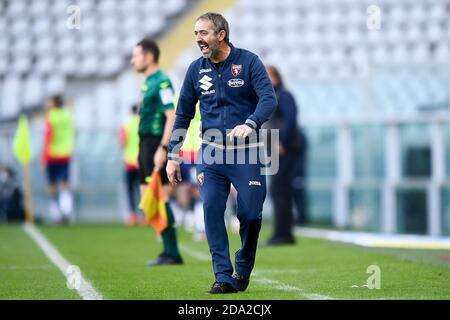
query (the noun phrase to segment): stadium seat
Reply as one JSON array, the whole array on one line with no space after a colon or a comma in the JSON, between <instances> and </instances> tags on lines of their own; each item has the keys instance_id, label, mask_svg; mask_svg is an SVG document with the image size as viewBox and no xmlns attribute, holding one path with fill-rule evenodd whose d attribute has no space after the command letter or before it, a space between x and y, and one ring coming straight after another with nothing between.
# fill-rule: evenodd
<instances>
[{"instance_id":1,"label":"stadium seat","mask_svg":"<svg viewBox=\"0 0 450 320\"><path fill-rule=\"evenodd\" d=\"M96 127L103 128L118 127L119 123L119 120L117 116L117 103L115 85L111 84L102 84L96 91L94 97L94 111L96 122Z\"/></svg>"},{"instance_id":2,"label":"stadium seat","mask_svg":"<svg viewBox=\"0 0 450 320\"><path fill-rule=\"evenodd\" d=\"M444 1L379 1L375 3L382 9L381 30L368 30L366 25L368 1L352 0L339 1L325 0L284 1L262 0L238 0L235 7L228 13L231 25L231 40L235 45L249 49L260 55L264 62L278 65L283 72L288 83L310 80L318 86L304 86L302 92L295 92L296 96L304 95L308 101L321 108L329 101L336 100L336 108L340 109L344 106L362 107L353 102L350 94L340 94L324 89L325 96L317 99L317 91L321 91L321 82L336 83L382 72L384 81L390 89L380 86L375 89L382 91L378 100L386 102L387 110L396 110L399 99L390 94L392 87L407 92L417 90L415 101L422 101L425 96L446 97L445 82L448 88L448 78L439 81L433 75L416 85L395 74L379 71L386 67L396 70L407 62L411 69L430 64L447 64L450 59L450 25L448 21L448 3ZM159 34L171 20L189 4L188 0L171 0L163 2L155 0L126 0L122 1L104 0L80 0L75 2L81 9L82 19L81 30L69 30L66 25L68 15L67 8L72 2L68 0L45 0L35 1L15 0L0 4L0 83L4 82L1 76L11 74L27 76L26 70L34 70L39 74L45 75L53 73L73 79L90 77L105 78L117 77L129 68L128 58L132 48L143 35L155 36ZM198 49L189 48L170 72L178 89L190 60L198 58ZM318 109L306 107L312 114L304 113L303 117L314 116ZM347 108L344 113L351 114L358 112ZM357 93L362 88L351 87ZM308 95L308 87L315 92ZM402 99L410 105L416 103Z\"/></svg>"},{"instance_id":3,"label":"stadium seat","mask_svg":"<svg viewBox=\"0 0 450 320\"><path fill-rule=\"evenodd\" d=\"M76 74L80 77L85 77L83 78L97 76L96 74L98 70L99 66L99 58L95 55L87 55L85 56L84 56L77 70L76 69Z\"/></svg>"},{"instance_id":4,"label":"stadium seat","mask_svg":"<svg viewBox=\"0 0 450 320\"><path fill-rule=\"evenodd\" d=\"M8 62L6 58L5 57L0 55L0 76L4 75L4 73L5 75L8 69Z\"/></svg>"},{"instance_id":5,"label":"stadium seat","mask_svg":"<svg viewBox=\"0 0 450 320\"><path fill-rule=\"evenodd\" d=\"M73 55L63 54L65 55L62 55L59 61L57 69L61 74L67 75L71 75L75 73L77 69L79 63L77 58Z\"/></svg>"},{"instance_id":6,"label":"stadium seat","mask_svg":"<svg viewBox=\"0 0 450 320\"><path fill-rule=\"evenodd\" d=\"M37 40L34 48L34 52L39 58L47 56L47 55L52 53L54 49L53 44L54 46L54 40L51 36L45 35L41 35Z\"/></svg>"},{"instance_id":7,"label":"stadium seat","mask_svg":"<svg viewBox=\"0 0 450 320\"><path fill-rule=\"evenodd\" d=\"M434 52L434 59L432 59L438 63L448 63L448 60L450 56L450 51L449 44L448 44L444 42L440 42Z\"/></svg>"},{"instance_id":8,"label":"stadium seat","mask_svg":"<svg viewBox=\"0 0 450 320\"><path fill-rule=\"evenodd\" d=\"M28 36L23 36L15 40L14 42L11 49L13 56L28 56L33 53L32 52L33 47L31 38Z\"/></svg>"},{"instance_id":9,"label":"stadium seat","mask_svg":"<svg viewBox=\"0 0 450 320\"><path fill-rule=\"evenodd\" d=\"M128 118L130 113L130 109L132 105L137 103L138 97L138 85L139 83L132 71L128 71L120 75L116 83L117 87L117 101L119 108L118 113L118 117L120 124Z\"/></svg>"},{"instance_id":10,"label":"stadium seat","mask_svg":"<svg viewBox=\"0 0 450 320\"><path fill-rule=\"evenodd\" d=\"M88 12L95 9L96 4L95 1L89 0L78 0L77 3L82 11L84 12Z\"/></svg>"},{"instance_id":11,"label":"stadium seat","mask_svg":"<svg viewBox=\"0 0 450 320\"><path fill-rule=\"evenodd\" d=\"M47 96L64 94L64 90L66 86L66 82L65 78L63 74L55 73L49 76L46 80L44 86L44 91L46 95Z\"/></svg>"},{"instance_id":12,"label":"stadium seat","mask_svg":"<svg viewBox=\"0 0 450 320\"><path fill-rule=\"evenodd\" d=\"M110 77L116 74L122 68L123 64L123 60L118 57L114 55L106 55L106 59L102 59L102 65L100 69L99 67L99 73L101 76Z\"/></svg>"},{"instance_id":13,"label":"stadium seat","mask_svg":"<svg viewBox=\"0 0 450 320\"><path fill-rule=\"evenodd\" d=\"M153 14L149 14L143 22L142 28L146 36L153 36L157 34L163 27L165 23L165 21L161 16Z\"/></svg>"},{"instance_id":14,"label":"stadium seat","mask_svg":"<svg viewBox=\"0 0 450 320\"><path fill-rule=\"evenodd\" d=\"M88 36L86 35L81 39L81 43L79 45L80 52L84 55L89 55L96 54L99 48L98 47L98 38L93 35Z\"/></svg>"},{"instance_id":15,"label":"stadium seat","mask_svg":"<svg viewBox=\"0 0 450 320\"><path fill-rule=\"evenodd\" d=\"M29 56L17 56L12 62L10 71L14 74L19 75L23 75L25 74L31 69L32 65L31 57Z\"/></svg>"},{"instance_id":16,"label":"stadium seat","mask_svg":"<svg viewBox=\"0 0 450 320\"><path fill-rule=\"evenodd\" d=\"M160 12L164 9L162 8L165 4L160 1L156 0L151 0L143 3L143 6L141 7L142 13L144 13L145 16L150 15L155 15L155 13ZM176 12L178 9L180 8L176 8Z\"/></svg>"},{"instance_id":17,"label":"stadium seat","mask_svg":"<svg viewBox=\"0 0 450 320\"><path fill-rule=\"evenodd\" d=\"M164 0L164 4L165 5L161 6L162 13L163 11L166 16L172 16L184 9L186 2L185 0L166 0L165 2ZM152 1L154 0L150 0L150 2Z\"/></svg>"},{"instance_id":18,"label":"stadium seat","mask_svg":"<svg viewBox=\"0 0 450 320\"><path fill-rule=\"evenodd\" d=\"M41 58L37 63L34 68L36 72L44 76L54 72L54 68L56 64L55 61L54 57L51 55L45 55L47 56Z\"/></svg>"},{"instance_id":19,"label":"stadium seat","mask_svg":"<svg viewBox=\"0 0 450 320\"><path fill-rule=\"evenodd\" d=\"M5 35L7 35L7 30L6 32L7 27L7 23L6 19L0 19L0 34ZM1 15L1 11L0 13ZM9 28L8 29L9 31Z\"/></svg>"},{"instance_id":20,"label":"stadium seat","mask_svg":"<svg viewBox=\"0 0 450 320\"><path fill-rule=\"evenodd\" d=\"M102 12L100 13L105 16L109 16L115 14L116 11L117 1L111 0L103 0L98 3L97 8L96 8L98 12Z\"/></svg>"},{"instance_id":21,"label":"stadium seat","mask_svg":"<svg viewBox=\"0 0 450 320\"><path fill-rule=\"evenodd\" d=\"M16 19L13 19L9 22L11 23L9 27L10 29L10 35L15 38L19 38L27 34L30 29L30 27L28 19L24 18L20 18Z\"/></svg>"},{"instance_id":22,"label":"stadium seat","mask_svg":"<svg viewBox=\"0 0 450 320\"><path fill-rule=\"evenodd\" d=\"M98 32L103 36L111 38L116 35L117 31L117 16L109 14L109 15L102 13L102 17L100 21L100 25L96 25L97 29L96 32Z\"/></svg>"},{"instance_id":23,"label":"stadium seat","mask_svg":"<svg viewBox=\"0 0 450 320\"><path fill-rule=\"evenodd\" d=\"M9 3L9 5L7 8L6 12L6 16L9 18L14 18L18 17L23 16L23 15L27 9L27 2L23 0L17 0Z\"/></svg>"},{"instance_id":24,"label":"stadium seat","mask_svg":"<svg viewBox=\"0 0 450 320\"><path fill-rule=\"evenodd\" d=\"M139 1L135 0L123 0L125 1L121 1L121 10L124 14L126 16L135 13L137 10L138 12L139 5Z\"/></svg>"},{"instance_id":25,"label":"stadium seat","mask_svg":"<svg viewBox=\"0 0 450 320\"><path fill-rule=\"evenodd\" d=\"M57 17L62 15L67 16L67 7L73 4L71 1L67 0L59 0L57 1L53 1L51 6L50 9L50 13L54 14L52 15L56 17Z\"/></svg>"},{"instance_id":26,"label":"stadium seat","mask_svg":"<svg viewBox=\"0 0 450 320\"><path fill-rule=\"evenodd\" d=\"M31 16L32 17L36 20L35 21L39 20L39 18L45 14L46 14L49 9L49 2L45 0L40 0L42 1L32 1L29 6L29 12Z\"/></svg>"},{"instance_id":27,"label":"stadium seat","mask_svg":"<svg viewBox=\"0 0 450 320\"><path fill-rule=\"evenodd\" d=\"M9 52L10 48L10 43L8 38L6 37L1 37L0 40L0 56L6 58Z\"/></svg>"},{"instance_id":28,"label":"stadium seat","mask_svg":"<svg viewBox=\"0 0 450 320\"><path fill-rule=\"evenodd\" d=\"M2 94L0 98L0 103L1 107L0 110L2 118L10 118L16 116L19 112L21 108L21 102L22 104L21 97L23 96L21 93L21 82L20 78L15 75L11 75L6 77L3 83L2 90Z\"/></svg>"},{"instance_id":29,"label":"stadium seat","mask_svg":"<svg viewBox=\"0 0 450 320\"><path fill-rule=\"evenodd\" d=\"M59 55L61 57L66 57L69 55L73 55L76 50L77 45L76 40L72 37L67 36L59 38L58 42L55 43L54 53Z\"/></svg>"},{"instance_id":30,"label":"stadium seat","mask_svg":"<svg viewBox=\"0 0 450 320\"><path fill-rule=\"evenodd\" d=\"M33 26L30 30L35 39L39 39L42 35L46 35L50 32L51 28L51 20L49 19L35 19L33 25Z\"/></svg>"},{"instance_id":31,"label":"stadium seat","mask_svg":"<svg viewBox=\"0 0 450 320\"><path fill-rule=\"evenodd\" d=\"M95 120L94 113L95 105L91 96L91 93L85 93L74 97L73 103L73 107L74 121L75 126L81 130L87 130L93 127L94 121ZM77 142L78 145L82 144L82 140L78 139Z\"/></svg>"},{"instance_id":32,"label":"stadium seat","mask_svg":"<svg viewBox=\"0 0 450 320\"><path fill-rule=\"evenodd\" d=\"M25 80L23 86L23 91L27 93L23 97L23 104L24 108L35 107L42 103L43 98L44 98L43 94L44 92L43 87L42 80L40 76L36 74L30 74Z\"/></svg>"}]
</instances>

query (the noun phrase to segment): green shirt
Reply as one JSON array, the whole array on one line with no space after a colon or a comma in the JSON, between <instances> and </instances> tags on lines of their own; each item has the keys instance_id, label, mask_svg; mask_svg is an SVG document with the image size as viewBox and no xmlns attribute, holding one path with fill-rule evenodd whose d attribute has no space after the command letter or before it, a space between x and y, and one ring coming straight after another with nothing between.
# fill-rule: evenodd
<instances>
[{"instance_id":1,"label":"green shirt","mask_svg":"<svg viewBox=\"0 0 450 320\"><path fill-rule=\"evenodd\" d=\"M170 79L166 74L159 70L147 78L141 89L142 96L142 100L139 111L140 115L139 132L139 136L150 135L162 136L164 131L165 121L166 123L165 111L174 108L174 91Z\"/></svg>"}]
</instances>

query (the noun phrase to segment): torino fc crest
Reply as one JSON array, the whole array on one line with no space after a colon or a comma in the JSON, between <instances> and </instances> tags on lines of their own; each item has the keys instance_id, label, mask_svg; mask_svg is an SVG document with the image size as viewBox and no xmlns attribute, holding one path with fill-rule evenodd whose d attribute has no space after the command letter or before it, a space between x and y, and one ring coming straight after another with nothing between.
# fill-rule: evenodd
<instances>
[{"instance_id":1,"label":"torino fc crest","mask_svg":"<svg viewBox=\"0 0 450 320\"><path fill-rule=\"evenodd\" d=\"M242 69L242 64L238 65L232 64L231 67L231 72L234 77L236 77L241 73Z\"/></svg>"}]
</instances>

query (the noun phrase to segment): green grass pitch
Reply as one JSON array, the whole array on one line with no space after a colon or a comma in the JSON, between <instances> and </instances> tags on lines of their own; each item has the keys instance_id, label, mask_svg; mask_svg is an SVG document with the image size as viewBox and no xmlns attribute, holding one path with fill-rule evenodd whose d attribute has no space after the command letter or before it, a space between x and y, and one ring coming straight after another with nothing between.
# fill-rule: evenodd
<instances>
[{"instance_id":1,"label":"green grass pitch","mask_svg":"<svg viewBox=\"0 0 450 320\"><path fill-rule=\"evenodd\" d=\"M185 262L183 266L146 267L145 262L156 257L160 251L161 245L152 229L143 227L129 228L119 225L76 225L67 227L38 226L42 232L68 261L80 267L85 276L106 299L180 299L184 300L209 299L363 299L450 299L450 250L424 250L372 249L328 241L299 238L296 246L258 247L256 264L249 288L243 293L215 296L206 293L214 279L207 243L193 241L191 234L180 230L179 237ZM28 236L20 225L0 227L0 299L80 299L77 292L67 289L65 277ZM370 274L365 272L370 265L379 266L381 273L381 289L371 289L364 287ZM230 249L232 258L239 247L239 236L230 233ZM267 238L271 230L263 229L260 236L261 242Z\"/></svg>"}]
</instances>

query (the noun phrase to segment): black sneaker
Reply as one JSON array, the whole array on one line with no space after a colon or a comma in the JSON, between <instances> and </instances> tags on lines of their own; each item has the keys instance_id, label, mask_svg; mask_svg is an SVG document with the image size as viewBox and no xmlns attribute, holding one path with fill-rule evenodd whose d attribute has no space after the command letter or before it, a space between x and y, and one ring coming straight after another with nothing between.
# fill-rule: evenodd
<instances>
[{"instance_id":1,"label":"black sneaker","mask_svg":"<svg viewBox=\"0 0 450 320\"><path fill-rule=\"evenodd\" d=\"M242 276L239 274L235 273L233 276L233 277L236 281L238 289L238 291L242 291L242 292L246 290L249 284L249 278Z\"/></svg>"},{"instance_id":2,"label":"black sneaker","mask_svg":"<svg viewBox=\"0 0 450 320\"><path fill-rule=\"evenodd\" d=\"M271 238L265 242L264 246L268 246L287 245L294 245L296 242L294 238L292 237L285 237L281 238L275 237L273 237Z\"/></svg>"},{"instance_id":3,"label":"black sneaker","mask_svg":"<svg viewBox=\"0 0 450 320\"><path fill-rule=\"evenodd\" d=\"M170 256L163 254L161 254L156 260L150 261L146 263L147 266L151 266L168 265L179 265L183 264L183 261L180 256L176 257Z\"/></svg>"},{"instance_id":4,"label":"black sneaker","mask_svg":"<svg viewBox=\"0 0 450 320\"><path fill-rule=\"evenodd\" d=\"M214 282L210 289L208 293L213 294L219 294L234 293L238 292L231 284L223 282L216 282L218 281Z\"/></svg>"}]
</instances>

